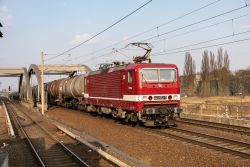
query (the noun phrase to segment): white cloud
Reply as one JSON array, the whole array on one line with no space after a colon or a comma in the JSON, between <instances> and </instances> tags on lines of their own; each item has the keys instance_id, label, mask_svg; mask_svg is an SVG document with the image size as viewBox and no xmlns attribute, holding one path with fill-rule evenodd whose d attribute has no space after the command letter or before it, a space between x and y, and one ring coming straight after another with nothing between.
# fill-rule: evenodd
<instances>
[{"instance_id":1,"label":"white cloud","mask_svg":"<svg viewBox=\"0 0 250 167\"><path fill-rule=\"evenodd\" d=\"M0 6L0 17L1 23L4 25L2 26L7 26L11 24L11 21L13 17L12 16L7 6L3 5L4 6Z\"/></svg>"},{"instance_id":2,"label":"white cloud","mask_svg":"<svg viewBox=\"0 0 250 167\"><path fill-rule=\"evenodd\" d=\"M74 44L79 44L87 40L92 37L92 34L87 33L83 33L83 34L76 35L71 42ZM95 44L100 42L100 39L98 38L94 38L92 39L88 42L86 43L89 44Z\"/></svg>"}]
</instances>

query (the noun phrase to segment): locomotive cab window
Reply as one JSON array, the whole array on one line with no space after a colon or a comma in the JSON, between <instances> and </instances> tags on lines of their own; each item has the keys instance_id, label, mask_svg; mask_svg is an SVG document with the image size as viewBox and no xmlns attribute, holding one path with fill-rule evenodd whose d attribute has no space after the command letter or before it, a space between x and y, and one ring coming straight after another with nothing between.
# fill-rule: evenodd
<instances>
[{"instance_id":1,"label":"locomotive cab window","mask_svg":"<svg viewBox=\"0 0 250 167\"><path fill-rule=\"evenodd\" d=\"M158 70L156 69L143 69L142 72L141 76L142 74L142 81L145 82L158 82Z\"/></svg>"},{"instance_id":2,"label":"locomotive cab window","mask_svg":"<svg viewBox=\"0 0 250 167\"><path fill-rule=\"evenodd\" d=\"M131 74L133 74L131 69L130 71L129 69L128 74L128 83L132 83L133 81L133 75Z\"/></svg>"},{"instance_id":3,"label":"locomotive cab window","mask_svg":"<svg viewBox=\"0 0 250 167\"><path fill-rule=\"evenodd\" d=\"M141 78L142 82L175 82L176 80L176 70L174 69L142 69L141 74Z\"/></svg>"},{"instance_id":4,"label":"locomotive cab window","mask_svg":"<svg viewBox=\"0 0 250 167\"><path fill-rule=\"evenodd\" d=\"M176 71L172 69L160 69L160 82L175 82L176 80Z\"/></svg>"}]
</instances>

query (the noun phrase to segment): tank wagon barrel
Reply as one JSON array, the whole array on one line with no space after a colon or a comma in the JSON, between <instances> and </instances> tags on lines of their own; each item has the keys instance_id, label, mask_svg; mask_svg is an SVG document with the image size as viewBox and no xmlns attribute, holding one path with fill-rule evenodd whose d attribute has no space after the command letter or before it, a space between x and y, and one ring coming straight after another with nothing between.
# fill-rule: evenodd
<instances>
[{"instance_id":1,"label":"tank wagon barrel","mask_svg":"<svg viewBox=\"0 0 250 167\"><path fill-rule=\"evenodd\" d=\"M66 79L58 79L60 80L56 80L48 83L47 91L50 96L53 97L58 97L60 93L59 91L61 86L62 87L64 82Z\"/></svg>"},{"instance_id":2,"label":"tank wagon barrel","mask_svg":"<svg viewBox=\"0 0 250 167\"><path fill-rule=\"evenodd\" d=\"M48 98L49 102L52 102L58 105L77 107L81 102L84 91L85 77L84 75L78 75L80 76L75 76L73 77L56 80L48 83L47 91L48 93Z\"/></svg>"},{"instance_id":3,"label":"tank wagon barrel","mask_svg":"<svg viewBox=\"0 0 250 167\"><path fill-rule=\"evenodd\" d=\"M83 76L77 76L70 78L57 80L53 81L48 84L48 88L47 90L49 94L53 97L60 97L58 96L67 97L71 97L73 98L80 97L83 95L84 91L84 81L85 77Z\"/></svg>"},{"instance_id":4,"label":"tank wagon barrel","mask_svg":"<svg viewBox=\"0 0 250 167\"><path fill-rule=\"evenodd\" d=\"M65 80L63 85L62 88L62 95L69 97L82 97L84 92L84 85L85 77L83 76L75 76L77 77L73 77Z\"/></svg>"}]
</instances>

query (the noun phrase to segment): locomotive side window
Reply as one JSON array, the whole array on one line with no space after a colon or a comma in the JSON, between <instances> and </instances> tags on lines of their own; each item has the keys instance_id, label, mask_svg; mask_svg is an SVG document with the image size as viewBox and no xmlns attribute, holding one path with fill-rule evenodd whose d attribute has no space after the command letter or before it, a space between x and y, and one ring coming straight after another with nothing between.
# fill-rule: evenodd
<instances>
[{"instance_id":1,"label":"locomotive side window","mask_svg":"<svg viewBox=\"0 0 250 167\"><path fill-rule=\"evenodd\" d=\"M133 79L132 70L129 70L128 73L128 83L132 83Z\"/></svg>"}]
</instances>

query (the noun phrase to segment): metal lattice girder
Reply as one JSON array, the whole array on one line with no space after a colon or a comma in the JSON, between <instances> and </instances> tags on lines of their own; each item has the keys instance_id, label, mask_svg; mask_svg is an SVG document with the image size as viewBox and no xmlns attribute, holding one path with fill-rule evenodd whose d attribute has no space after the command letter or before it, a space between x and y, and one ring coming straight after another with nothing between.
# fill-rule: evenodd
<instances>
[{"instance_id":1,"label":"metal lattice girder","mask_svg":"<svg viewBox=\"0 0 250 167\"><path fill-rule=\"evenodd\" d=\"M91 71L91 70L88 66L84 65L81 65L78 64L74 65L44 65L44 74L47 75L58 75L63 74L68 75L72 75L76 72L85 72L87 73ZM34 75L36 76L39 89L40 90L42 89L41 80L41 69L42 69L40 65L32 64L31 64L28 71L29 79L30 79L32 74L36 74ZM39 93L40 95L40 92Z\"/></svg>"},{"instance_id":2,"label":"metal lattice girder","mask_svg":"<svg viewBox=\"0 0 250 167\"><path fill-rule=\"evenodd\" d=\"M21 95L23 97L27 100L30 101L32 101L32 92L29 80L29 78L27 70L25 67L16 68L8 67L3 67L1 68L0 69L0 77L20 77L19 84L19 89L18 91ZM22 90L23 89L25 90Z\"/></svg>"},{"instance_id":3,"label":"metal lattice girder","mask_svg":"<svg viewBox=\"0 0 250 167\"><path fill-rule=\"evenodd\" d=\"M84 65L80 65L76 64L77 65L44 65L44 74L48 74L50 75L57 74L55 75L62 74L70 74L74 72L90 72L91 70L88 66ZM40 73L41 71L41 67L42 66L33 64L29 67L32 67L37 66L37 70L38 69Z\"/></svg>"},{"instance_id":4,"label":"metal lattice girder","mask_svg":"<svg viewBox=\"0 0 250 167\"><path fill-rule=\"evenodd\" d=\"M16 68L6 67L4 67L0 68L0 77L18 77L20 78L19 83L19 92L23 98L24 98L28 101L33 102L32 95L32 90L30 82L31 74L35 74L37 81L39 89L41 90L41 65L31 64L28 71L25 67ZM61 74L72 75L76 72L85 72L87 73L91 71L91 70L88 66L84 65L44 65L44 74L47 75L57 75Z\"/></svg>"},{"instance_id":5,"label":"metal lattice girder","mask_svg":"<svg viewBox=\"0 0 250 167\"><path fill-rule=\"evenodd\" d=\"M0 76L3 77L20 77L23 73L23 68L17 68L5 67L1 67L0 70Z\"/></svg>"}]
</instances>

